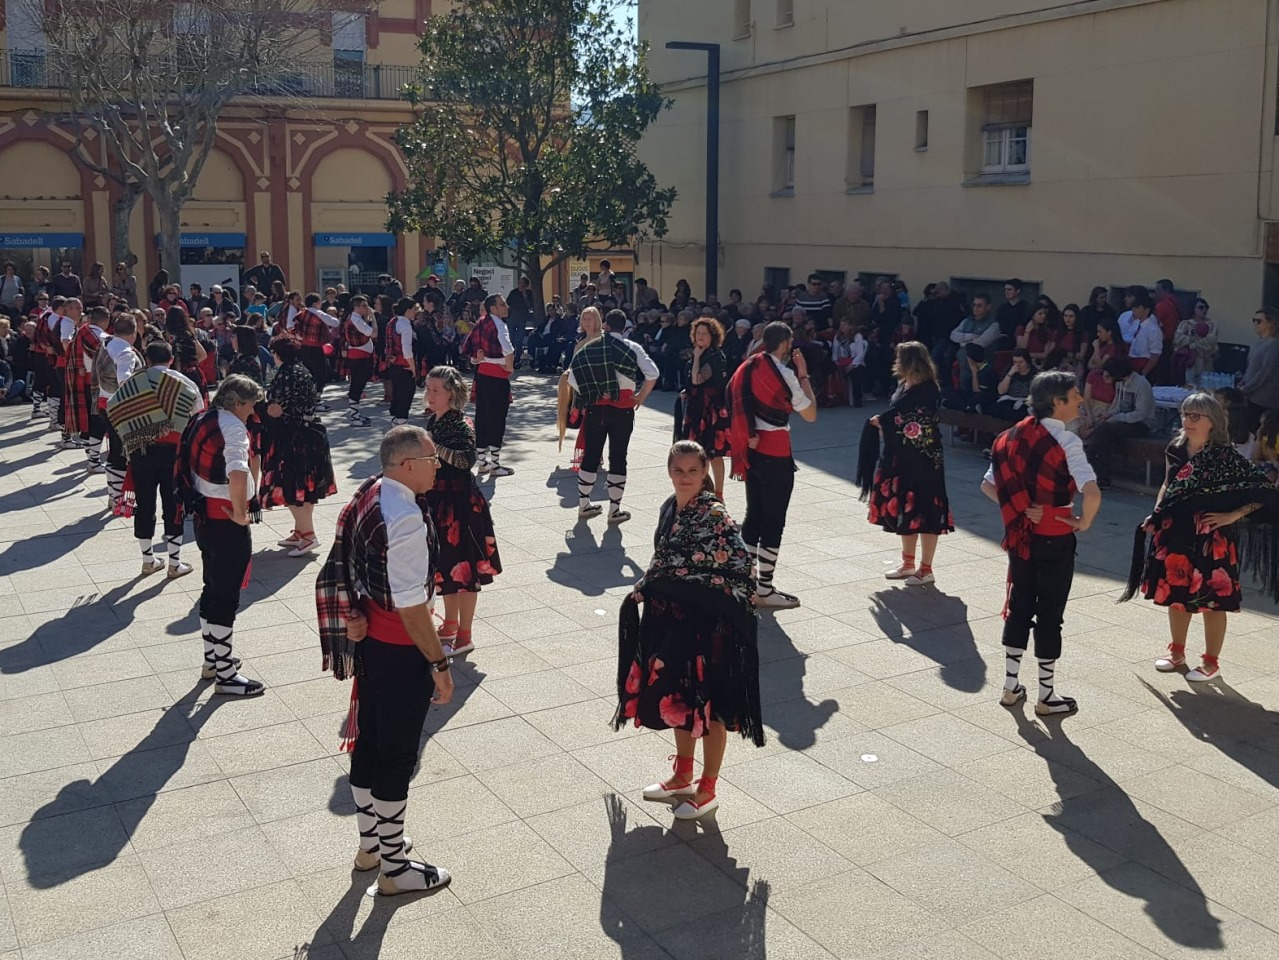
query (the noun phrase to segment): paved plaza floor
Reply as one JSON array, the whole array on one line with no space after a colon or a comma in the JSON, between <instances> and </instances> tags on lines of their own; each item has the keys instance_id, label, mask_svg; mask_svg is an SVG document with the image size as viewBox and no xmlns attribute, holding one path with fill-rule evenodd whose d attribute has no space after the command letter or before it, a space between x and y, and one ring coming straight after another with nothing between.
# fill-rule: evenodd
<instances>
[{"instance_id":1,"label":"paved plaza floor","mask_svg":"<svg viewBox=\"0 0 1279 960\"><path fill-rule=\"evenodd\" d=\"M997 511L977 490L986 461L968 446L948 448L949 489L959 530L941 542L935 588L909 588L884 581L898 541L868 525L849 478L864 411L832 410L794 429L799 471L777 578L804 606L762 618L760 641L766 748L730 741L716 818L682 825L639 791L668 772L673 739L660 733L611 730L618 602L650 560L657 508L670 491L664 468L672 395L660 394L640 416L631 452L630 524L577 523L570 451L556 452L550 383L521 376L504 456L516 475L488 483L505 573L480 596L475 652L457 664L455 703L432 711L407 814L417 853L452 870L453 886L431 897L366 898L369 877L350 871L357 836L337 733L350 689L321 674L312 590L320 559L288 559L273 544L290 520L279 510L253 531L258 549L236 632L245 673L269 684L264 698L228 702L199 680L199 552L186 547L197 574L175 582L143 577L129 523L106 518L103 477L85 477L82 453L57 453L20 408L0 410L0 960L219 960L447 958L451 960L739 960L1227 957L1254 960L1279 958L1279 653L1274 610L1250 593L1230 625L1221 681L1195 688L1149 666L1166 642L1166 617L1146 602L1115 605L1135 526L1152 498L1108 493L1097 525L1081 538L1057 689L1080 700L1078 715L1050 722L997 704L1004 666L999 646L1005 570ZM386 412L367 430L344 426L341 400L328 416L342 491L316 513L326 542L339 507L374 467ZM745 494L730 483L727 505L740 520Z\"/></svg>"}]
</instances>

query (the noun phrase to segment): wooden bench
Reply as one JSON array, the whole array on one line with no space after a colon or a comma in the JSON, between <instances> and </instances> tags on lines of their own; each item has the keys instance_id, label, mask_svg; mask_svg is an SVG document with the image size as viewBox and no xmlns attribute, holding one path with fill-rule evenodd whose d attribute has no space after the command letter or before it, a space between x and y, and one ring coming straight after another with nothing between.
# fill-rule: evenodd
<instances>
[{"instance_id":1,"label":"wooden bench","mask_svg":"<svg viewBox=\"0 0 1279 960\"><path fill-rule=\"evenodd\" d=\"M1117 441L1114 451L1115 455L1120 460L1139 465L1144 469L1145 485L1148 489L1153 486L1152 468L1158 465L1161 469L1165 461L1165 451L1168 441L1167 437L1151 437L1147 437ZM939 423L951 427L951 444L955 443L955 430L971 430L975 441L981 437L993 438L1014 424L988 415L943 408L939 412Z\"/></svg>"},{"instance_id":2,"label":"wooden bench","mask_svg":"<svg viewBox=\"0 0 1279 960\"><path fill-rule=\"evenodd\" d=\"M987 415L945 408L940 408L939 413L939 422L943 425L951 427L950 439L953 446L956 430L971 430L974 437L987 436L992 439L1000 433L1012 426L1011 422Z\"/></svg>"}]
</instances>

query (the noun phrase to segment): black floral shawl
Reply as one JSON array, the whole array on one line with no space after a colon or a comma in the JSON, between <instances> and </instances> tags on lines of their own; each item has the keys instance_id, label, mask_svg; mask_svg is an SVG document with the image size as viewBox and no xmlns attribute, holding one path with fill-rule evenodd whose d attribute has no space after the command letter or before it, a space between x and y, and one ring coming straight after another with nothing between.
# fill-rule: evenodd
<instances>
[{"instance_id":1,"label":"black floral shawl","mask_svg":"<svg viewBox=\"0 0 1279 960\"><path fill-rule=\"evenodd\" d=\"M753 699L742 719L741 734L762 747L764 736L758 692L757 618L752 556L722 502L710 492L703 492L680 510L672 496L662 508L653 557L648 569L622 604L619 620L618 701L622 702L626 676L637 654L640 636L640 615L637 597L659 597L701 608L722 616L732 628L735 642L733 651L725 651L724 666L730 673L730 682L751 691ZM620 715L614 718L614 729L620 729L624 720Z\"/></svg>"},{"instance_id":2,"label":"black floral shawl","mask_svg":"<svg viewBox=\"0 0 1279 960\"><path fill-rule=\"evenodd\" d=\"M1233 526L1238 533L1241 567L1256 579L1271 598L1279 603L1279 533L1275 530L1279 516L1279 492L1257 465L1245 459L1230 445L1215 444L1206 446L1187 460L1167 481L1163 501L1152 511L1151 520L1157 524L1168 516L1185 522L1201 512L1229 512L1254 503L1261 508ZM1128 582L1119 602L1130 600L1139 589L1149 554L1144 522L1136 528Z\"/></svg>"},{"instance_id":3,"label":"black floral shawl","mask_svg":"<svg viewBox=\"0 0 1279 960\"><path fill-rule=\"evenodd\" d=\"M941 470L944 456L938 420L940 391L936 382L928 381L908 388L896 395L887 410L878 416L879 429L868 420L864 426L860 443L855 481L861 490L860 500L868 500L882 458L887 461L901 464L904 474L912 464L930 470Z\"/></svg>"}]
</instances>

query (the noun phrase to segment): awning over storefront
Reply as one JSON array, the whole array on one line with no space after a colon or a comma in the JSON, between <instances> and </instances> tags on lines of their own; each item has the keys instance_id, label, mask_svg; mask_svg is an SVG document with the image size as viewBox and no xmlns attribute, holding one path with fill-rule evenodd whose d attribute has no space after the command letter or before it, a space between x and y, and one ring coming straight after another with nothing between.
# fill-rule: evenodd
<instances>
[{"instance_id":1,"label":"awning over storefront","mask_svg":"<svg viewBox=\"0 0 1279 960\"><path fill-rule=\"evenodd\" d=\"M346 233L315 233L314 238L315 247L396 247L396 235L391 233L365 232Z\"/></svg>"},{"instance_id":2,"label":"awning over storefront","mask_svg":"<svg viewBox=\"0 0 1279 960\"><path fill-rule=\"evenodd\" d=\"M245 248L247 244L246 233L218 232L184 233L180 234L180 247L187 248ZM157 247L161 245L161 235L157 234L155 240Z\"/></svg>"},{"instance_id":3,"label":"awning over storefront","mask_svg":"<svg viewBox=\"0 0 1279 960\"><path fill-rule=\"evenodd\" d=\"M27 248L36 249L59 248L83 248L84 244L83 235L70 233L0 233L0 249L14 249Z\"/></svg>"}]
</instances>

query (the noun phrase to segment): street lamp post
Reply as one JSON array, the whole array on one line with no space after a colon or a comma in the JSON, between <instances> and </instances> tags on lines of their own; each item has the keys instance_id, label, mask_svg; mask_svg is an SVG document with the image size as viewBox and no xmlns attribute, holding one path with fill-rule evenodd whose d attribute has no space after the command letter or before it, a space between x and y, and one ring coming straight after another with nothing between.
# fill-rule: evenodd
<instances>
[{"instance_id":1,"label":"street lamp post","mask_svg":"<svg viewBox=\"0 0 1279 960\"><path fill-rule=\"evenodd\" d=\"M718 271L719 142L720 108L720 45L716 43L669 41L665 44L666 49L703 51L708 55L707 88L706 200L705 220L706 252L705 258L706 296L717 295Z\"/></svg>"}]
</instances>

